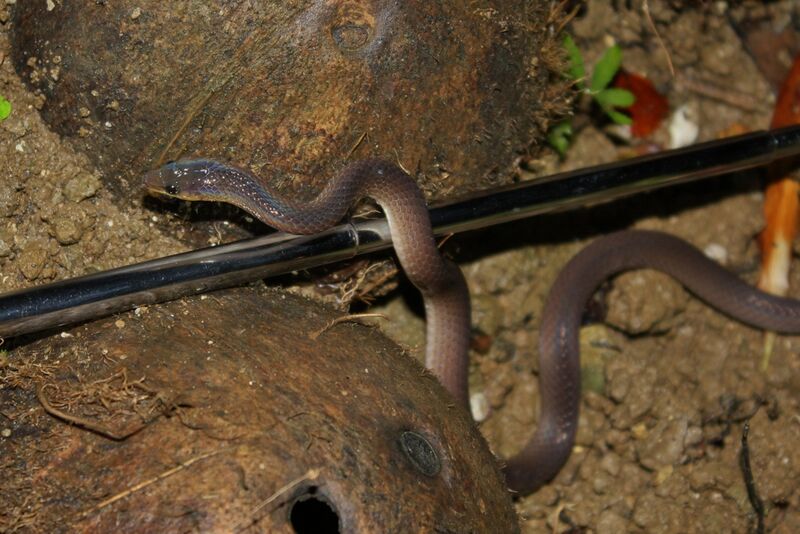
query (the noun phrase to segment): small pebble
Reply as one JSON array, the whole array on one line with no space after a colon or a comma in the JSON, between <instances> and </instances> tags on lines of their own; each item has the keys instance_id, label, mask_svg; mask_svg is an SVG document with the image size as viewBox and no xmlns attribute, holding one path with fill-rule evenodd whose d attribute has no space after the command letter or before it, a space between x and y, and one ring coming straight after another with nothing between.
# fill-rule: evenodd
<instances>
[{"instance_id":1,"label":"small pebble","mask_svg":"<svg viewBox=\"0 0 800 534\"><path fill-rule=\"evenodd\" d=\"M630 531L629 525L627 520L612 511L607 510L602 512L597 522L596 530L597 534L616 534Z\"/></svg>"},{"instance_id":2,"label":"small pebble","mask_svg":"<svg viewBox=\"0 0 800 534\"><path fill-rule=\"evenodd\" d=\"M621 468L621 458L616 453L610 452L603 456L600 462L600 467L605 471L611 475L616 477L619 473Z\"/></svg>"},{"instance_id":3,"label":"small pebble","mask_svg":"<svg viewBox=\"0 0 800 534\"><path fill-rule=\"evenodd\" d=\"M675 111L672 116L669 125L670 141L669 148L679 148L693 144L697 139L699 132L699 127L694 117L695 114L689 105L684 104Z\"/></svg>"},{"instance_id":4,"label":"small pebble","mask_svg":"<svg viewBox=\"0 0 800 534\"><path fill-rule=\"evenodd\" d=\"M682 458L684 454L684 442L689 422L684 418L671 421L661 421L650 431L648 436L638 444L637 449L640 463L645 467L651 470L660 470L665 467L676 465Z\"/></svg>"},{"instance_id":5,"label":"small pebble","mask_svg":"<svg viewBox=\"0 0 800 534\"><path fill-rule=\"evenodd\" d=\"M470 410L475 421L479 423L487 419L490 412L488 400L483 392L478 392L470 395Z\"/></svg>"},{"instance_id":6,"label":"small pebble","mask_svg":"<svg viewBox=\"0 0 800 534\"><path fill-rule=\"evenodd\" d=\"M48 246L46 240L33 240L28 242L24 249L19 253L18 266L23 276L28 280L32 281L37 279L43 272L48 256Z\"/></svg>"},{"instance_id":7,"label":"small pebble","mask_svg":"<svg viewBox=\"0 0 800 534\"><path fill-rule=\"evenodd\" d=\"M726 248L719 244L715 243L711 243L704 248L704 254L711 259L723 265L727 264L728 256Z\"/></svg>"}]
</instances>

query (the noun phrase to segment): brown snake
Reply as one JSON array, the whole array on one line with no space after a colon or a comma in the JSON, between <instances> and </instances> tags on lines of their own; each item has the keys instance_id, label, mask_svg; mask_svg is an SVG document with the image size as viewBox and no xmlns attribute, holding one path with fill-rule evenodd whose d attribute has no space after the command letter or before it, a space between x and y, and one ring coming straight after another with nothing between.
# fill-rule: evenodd
<instances>
[{"instance_id":1,"label":"brown snake","mask_svg":"<svg viewBox=\"0 0 800 534\"><path fill-rule=\"evenodd\" d=\"M470 302L466 284L459 268L441 257L436 246L424 197L412 179L395 165L375 158L349 164L337 177L329 181L317 198L305 204L275 197L251 172L209 160L176 161L146 174L145 185L150 192L188 200L220 201L236 205L270 226L294 234L311 234L323 231L341 220L355 201L363 197L372 197L385 211L397 256L407 276L424 296L427 327L426 365L453 396L468 409L467 373L470 330ZM734 318L755 327L786 333L800 334L800 301L769 295L751 287L682 240L656 231L622 231L597 239L568 262L551 289L543 311L539 335L540 421L534 434L522 451L508 460L504 471L509 488L523 494L533 492L557 473L568 458L575 440L580 400L580 367L578 337L582 312L589 297L605 279L622 271L640 268L654 268L671 275L702 300Z\"/></svg>"}]
</instances>

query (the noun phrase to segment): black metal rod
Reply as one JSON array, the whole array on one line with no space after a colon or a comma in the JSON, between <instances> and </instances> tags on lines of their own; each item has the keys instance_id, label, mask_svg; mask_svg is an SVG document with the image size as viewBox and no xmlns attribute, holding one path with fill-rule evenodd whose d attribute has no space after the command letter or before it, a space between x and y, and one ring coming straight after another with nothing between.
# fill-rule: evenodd
<instances>
[{"instance_id":1,"label":"black metal rod","mask_svg":"<svg viewBox=\"0 0 800 534\"><path fill-rule=\"evenodd\" d=\"M145 305L338 261L392 246L385 218L342 224L315 236L296 236L278 232L270 235L163 258L112 270L34 287L0 295L0 336L9 337L74 323ZM561 174L487 192L431 210L432 224L437 235L470 230L550 212L566 210L628 196L641 192L767 164L780 159L800 154L800 126L758 132L606 165Z\"/></svg>"}]
</instances>

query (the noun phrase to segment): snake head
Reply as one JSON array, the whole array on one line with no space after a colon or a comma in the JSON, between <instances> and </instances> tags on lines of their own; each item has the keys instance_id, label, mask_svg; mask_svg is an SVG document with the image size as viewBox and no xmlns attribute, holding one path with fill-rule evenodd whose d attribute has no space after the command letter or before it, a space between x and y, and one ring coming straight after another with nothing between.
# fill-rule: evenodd
<instances>
[{"instance_id":1,"label":"snake head","mask_svg":"<svg viewBox=\"0 0 800 534\"><path fill-rule=\"evenodd\" d=\"M147 172L144 176L144 185L148 193L185 200L205 200L206 196L203 192L212 169L215 163L207 160L180 160L170 162L159 168Z\"/></svg>"}]
</instances>

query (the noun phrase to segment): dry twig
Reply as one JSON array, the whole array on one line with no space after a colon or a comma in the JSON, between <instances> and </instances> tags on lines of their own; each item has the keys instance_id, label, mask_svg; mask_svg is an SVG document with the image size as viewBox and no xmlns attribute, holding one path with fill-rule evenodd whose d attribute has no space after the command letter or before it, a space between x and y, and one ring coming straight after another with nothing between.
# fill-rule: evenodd
<instances>
[{"instance_id":1,"label":"dry twig","mask_svg":"<svg viewBox=\"0 0 800 534\"><path fill-rule=\"evenodd\" d=\"M255 507L242 522L236 525L233 530L239 531L256 521L255 516L258 512L281 496L289 491L301 483L308 480L316 480L320 474L320 468L309 469L309 470L303 475L292 480L280 488L270 496Z\"/></svg>"},{"instance_id":2,"label":"dry twig","mask_svg":"<svg viewBox=\"0 0 800 534\"><path fill-rule=\"evenodd\" d=\"M231 449L227 447L199 455L181 463L177 466L161 473L156 476L139 483L107 499L90 509L80 514L79 518L84 518L124 498L172 475L190 466L199 461L221 453Z\"/></svg>"},{"instance_id":3,"label":"dry twig","mask_svg":"<svg viewBox=\"0 0 800 534\"><path fill-rule=\"evenodd\" d=\"M315 340L324 332L336 325L345 322L356 321L360 319L369 318L381 318L387 320L389 319L386 315L379 313L361 313L357 314L350 314L338 317L330 321L322 328L309 334L309 337L313 340Z\"/></svg>"}]
</instances>

